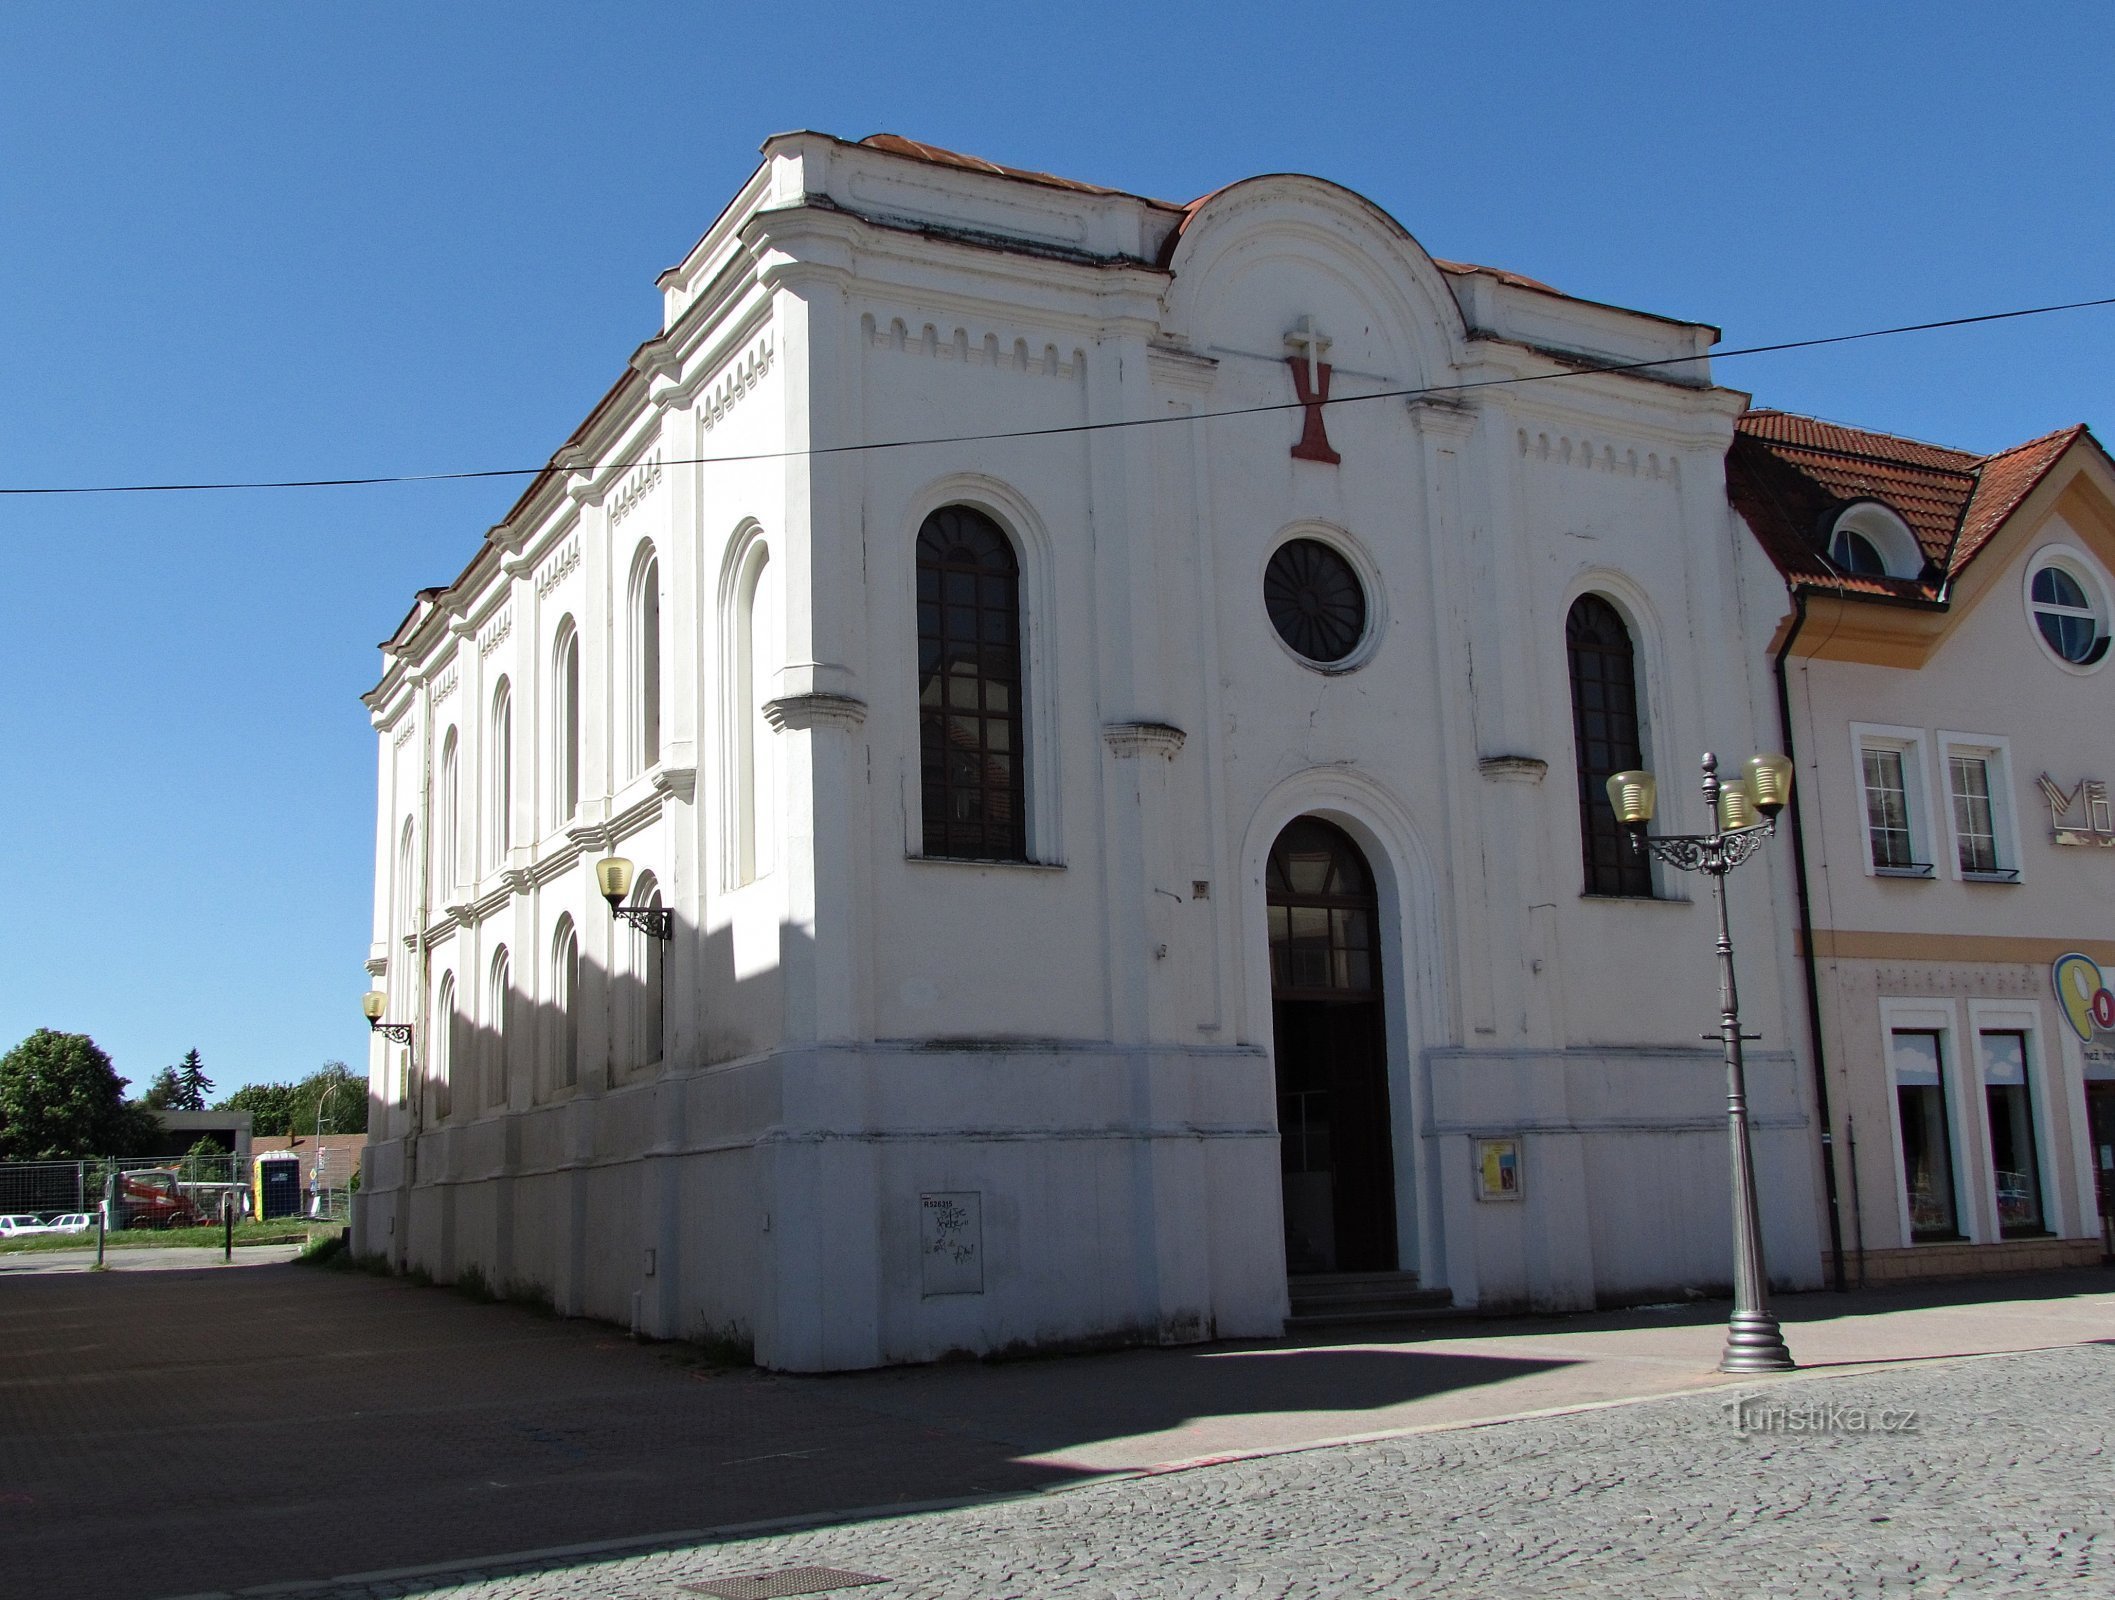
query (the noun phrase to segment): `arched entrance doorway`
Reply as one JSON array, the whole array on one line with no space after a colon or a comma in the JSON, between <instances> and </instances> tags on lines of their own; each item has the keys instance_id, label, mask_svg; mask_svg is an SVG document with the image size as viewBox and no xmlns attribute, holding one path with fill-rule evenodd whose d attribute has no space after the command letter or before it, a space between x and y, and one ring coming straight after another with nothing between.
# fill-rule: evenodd
<instances>
[{"instance_id":1,"label":"arched entrance doorway","mask_svg":"<svg viewBox=\"0 0 2115 1600\"><path fill-rule=\"evenodd\" d=\"M1277 1097L1288 1274L1391 1272L1397 1268L1396 1202L1389 1114L1377 892L1364 855L1342 830L1315 817L1290 822L1273 845L1266 871Z\"/></svg>"}]
</instances>

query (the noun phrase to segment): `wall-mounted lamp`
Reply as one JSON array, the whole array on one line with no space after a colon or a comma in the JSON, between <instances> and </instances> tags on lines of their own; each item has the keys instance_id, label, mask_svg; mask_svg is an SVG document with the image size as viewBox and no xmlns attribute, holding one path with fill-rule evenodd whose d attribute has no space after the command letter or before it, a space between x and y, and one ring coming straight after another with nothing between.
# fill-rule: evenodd
<instances>
[{"instance_id":1,"label":"wall-mounted lamp","mask_svg":"<svg viewBox=\"0 0 2115 1600\"><path fill-rule=\"evenodd\" d=\"M413 1024L406 1022L392 1023L381 1020L387 1008L387 995L380 990L370 990L363 996L362 1009L370 1024L371 1030L394 1042L409 1047L413 1040Z\"/></svg>"},{"instance_id":2,"label":"wall-mounted lamp","mask_svg":"<svg viewBox=\"0 0 2115 1600\"><path fill-rule=\"evenodd\" d=\"M614 917L627 922L649 936L665 942L673 938L673 908L628 906L622 904L631 889L633 881L633 863L626 858L613 856L596 863L596 877L599 890L610 905Z\"/></svg>"}]
</instances>

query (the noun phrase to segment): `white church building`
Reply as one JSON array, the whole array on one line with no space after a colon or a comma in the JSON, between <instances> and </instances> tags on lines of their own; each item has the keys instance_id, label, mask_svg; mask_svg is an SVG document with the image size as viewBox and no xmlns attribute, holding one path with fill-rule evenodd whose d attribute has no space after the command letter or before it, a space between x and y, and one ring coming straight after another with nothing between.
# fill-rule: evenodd
<instances>
[{"instance_id":1,"label":"white church building","mask_svg":"<svg viewBox=\"0 0 2115 1600\"><path fill-rule=\"evenodd\" d=\"M1261 175L1182 206L991 164L903 140L772 138L754 175L661 285L666 321L451 585L419 593L365 699L380 743L373 976L410 1048L377 1039L355 1246L448 1280L469 1273L656 1336L738 1339L769 1367L820 1371L1018 1348L1279 1334L1291 1313L1417 1288L1462 1306L1572 1308L1724 1285L1732 1273L1724 1099L1709 888L1636 863L1600 793L1610 770L1656 767L1666 827L1703 827L1692 778L1706 748L1737 759L1777 742L1766 640L1785 607L1784 581L1727 502L1725 458L1747 398L1710 382L1711 327L1581 300L1505 272L1438 261L1370 201L1312 176ZM1799 1036L1782 842L1731 880L1768 1266L1780 1286L1821 1282L1820 1167ZM597 892L595 864L620 854L637 874L622 921Z\"/></svg>"}]
</instances>

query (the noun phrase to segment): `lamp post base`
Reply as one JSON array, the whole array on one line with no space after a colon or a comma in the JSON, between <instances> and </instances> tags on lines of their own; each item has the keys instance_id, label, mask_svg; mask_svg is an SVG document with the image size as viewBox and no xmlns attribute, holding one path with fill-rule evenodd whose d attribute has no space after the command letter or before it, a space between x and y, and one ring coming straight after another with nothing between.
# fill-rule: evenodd
<instances>
[{"instance_id":1,"label":"lamp post base","mask_svg":"<svg viewBox=\"0 0 2115 1600\"><path fill-rule=\"evenodd\" d=\"M1719 1366L1720 1371L1730 1373L1770 1372L1796 1370L1796 1365L1782 1337L1777 1320L1767 1311L1735 1312L1729 1323L1727 1339Z\"/></svg>"}]
</instances>

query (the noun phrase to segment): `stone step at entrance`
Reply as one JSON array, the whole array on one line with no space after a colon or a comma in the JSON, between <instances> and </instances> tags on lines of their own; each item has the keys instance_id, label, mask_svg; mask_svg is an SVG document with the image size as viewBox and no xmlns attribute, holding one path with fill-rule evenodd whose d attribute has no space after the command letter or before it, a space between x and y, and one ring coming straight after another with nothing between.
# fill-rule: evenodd
<instances>
[{"instance_id":1,"label":"stone step at entrance","mask_svg":"<svg viewBox=\"0 0 2115 1600\"><path fill-rule=\"evenodd\" d=\"M1288 1280L1292 1310L1287 1323L1288 1332L1361 1324L1419 1320L1449 1315L1452 1311L1451 1291L1439 1288L1423 1288L1414 1272L1367 1272L1292 1275Z\"/></svg>"}]
</instances>

